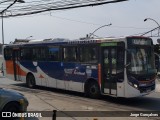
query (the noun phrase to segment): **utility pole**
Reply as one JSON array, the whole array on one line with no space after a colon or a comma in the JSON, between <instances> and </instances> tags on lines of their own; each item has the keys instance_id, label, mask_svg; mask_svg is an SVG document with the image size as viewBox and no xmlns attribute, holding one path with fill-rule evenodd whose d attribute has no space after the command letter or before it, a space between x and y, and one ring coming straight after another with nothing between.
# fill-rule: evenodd
<instances>
[{"instance_id":1,"label":"utility pole","mask_svg":"<svg viewBox=\"0 0 160 120\"><path fill-rule=\"evenodd\" d=\"M4 22L3 24L4 20L3 22L4 15L3 17L4 12L8 10L11 6L15 4L16 2L25 3L25 1L21 0L13 0L15 1L3 10L0 12L1 16L2 15L1 19L2 17L2 43L4 46ZM5 1L8 2L10 1Z\"/></svg>"},{"instance_id":2,"label":"utility pole","mask_svg":"<svg viewBox=\"0 0 160 120\"><path fill-rule=\"evenodd\" d=\"M144 19L144 22L148 21L146 20L151 20L155 22L158 26L158 27L154 29L143 34L142 36L157 29L158 29L158 35L159 37L160 28L160 24L155 20L151 18L148 18Z\"/></svg>"}]
</instances>

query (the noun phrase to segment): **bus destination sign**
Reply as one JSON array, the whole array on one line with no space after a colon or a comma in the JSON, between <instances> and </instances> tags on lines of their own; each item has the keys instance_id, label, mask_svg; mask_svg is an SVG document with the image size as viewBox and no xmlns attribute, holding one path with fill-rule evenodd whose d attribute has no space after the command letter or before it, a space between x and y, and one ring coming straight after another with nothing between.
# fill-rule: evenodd
<instances>
[{"instance_id":1,"label":"bus destination sign","mask_svg":"<svg viewBox=\"0 0 160 120\"><path fill-rule=\"evenodd\" d=\"M132 44L137 45L151 45L151 40L141 39L132 39Z\"/></svg>"}]
</instances>

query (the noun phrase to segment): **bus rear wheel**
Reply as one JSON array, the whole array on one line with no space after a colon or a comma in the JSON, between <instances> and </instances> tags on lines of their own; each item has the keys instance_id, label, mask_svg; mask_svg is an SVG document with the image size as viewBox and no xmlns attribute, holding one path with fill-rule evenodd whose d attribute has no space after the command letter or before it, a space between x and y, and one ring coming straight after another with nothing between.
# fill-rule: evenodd
<instances>
[{"instance_id":1,"label":"bus rear wheel","mask_svg":"<svg viewBox=\"0 0 160 120\"><path fill-rule=\"evenodd\" d=\"M91 98L95 98L93 99L98 98L100 97L100 89L97 83L95 82L90 82L92 83L88 83L86 90L87 97L88 96Z\"/></svg>"},{"instance_id":2,"label":"bus rear wheel","mask_svg":"<svg viewBox=\"0 0 160 120\"><path fill-rule=\"evenodd\" d=\"M35 82L35 78L32 74L28 74L30 75L27 75L26 81L27 79L26 83L29 88L35 88L36 84Z\"/></svg>"}]
</instances>

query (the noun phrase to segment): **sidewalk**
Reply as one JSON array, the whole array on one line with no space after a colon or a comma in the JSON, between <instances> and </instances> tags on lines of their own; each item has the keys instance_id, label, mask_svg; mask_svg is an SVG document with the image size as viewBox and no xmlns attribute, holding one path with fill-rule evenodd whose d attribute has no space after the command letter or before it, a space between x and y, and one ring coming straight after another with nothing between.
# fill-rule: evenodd
<instances>
[{"instance_id":1,"label":"sidewalk","mask_svg":"<svg viewBox=\"0 0 160 120\"><path fill-rule=\"evenodd\" d=\"M141 103L137 104L140 106L136 108L131 108L134 106L126 104L124 107L120 107L119 109L119 105L122 106L123 106L123 102L122 105L114 103L115 102L111 103L107 101L107 100L103 102L101 101L89 99L91 100L86 99L88 98L80 98L75 96L71 96L66 94L60 94L55 92L55 93L51 91L35 90L37 89L30 90L27 88L22 88L18 89L13 89L16 91L21 93L25 95L29 102L28 111L28 112L39 111L51 111L55 110L64 111L113 111L130 110L130 109L134 110L145 109L145 107L141 107ZM71 118L69 113L68 116L69 117L57 117L57 120L123 120L150 120L150 118L134 117L77 117L71 116ZM9 85L17 83L18 81L11 80L6 78L0 78L0 85L5 86L8 84ZM50 115L49 117L35 118L26 118L23 120L52 120L52 118ZM139 101L143 103L144 100L145 103L145 99L141 99L142 101ZM110 105L112 106L106 105L109 103L114 105ZM160 85L159 82L157 80L158 84L156 85ZM156 102L158 100L152 100ZM159 102L155 104L157 105ZM148 100L147 97L146 100ZM156 99L158 98L153 98ZM149 108L151 107L146 107Z\"/></svg>"}]
</instances>

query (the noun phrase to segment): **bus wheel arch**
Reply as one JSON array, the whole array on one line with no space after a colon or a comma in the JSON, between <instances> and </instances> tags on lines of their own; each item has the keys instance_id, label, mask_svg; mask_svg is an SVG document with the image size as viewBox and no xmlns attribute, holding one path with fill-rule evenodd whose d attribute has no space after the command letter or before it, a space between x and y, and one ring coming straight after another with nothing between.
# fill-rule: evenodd
<instances>
[{"instance_id":1,"label":"bus wheel arch","mask_svg":"<svg viewBox=\"0 0 160 120\"><path fill-rule=\"evenodd\" d=\"M33 74L29 72L26 77L26 83L29 88L35 88L36 84L35 78Z\"/></svg>"},{"instance_id":2,"label":"bus wheel arch","mask_svg":"<svg viewBox=\"0 0 160 120\"><path fill-rule=\"evenodd\" d=\"M91 78L89 79L87 79L84 86L85 95L90 97L91 98L99 98L100 96L100 87L98 83L95 79Z\"/></svg>"}]
</instances>

